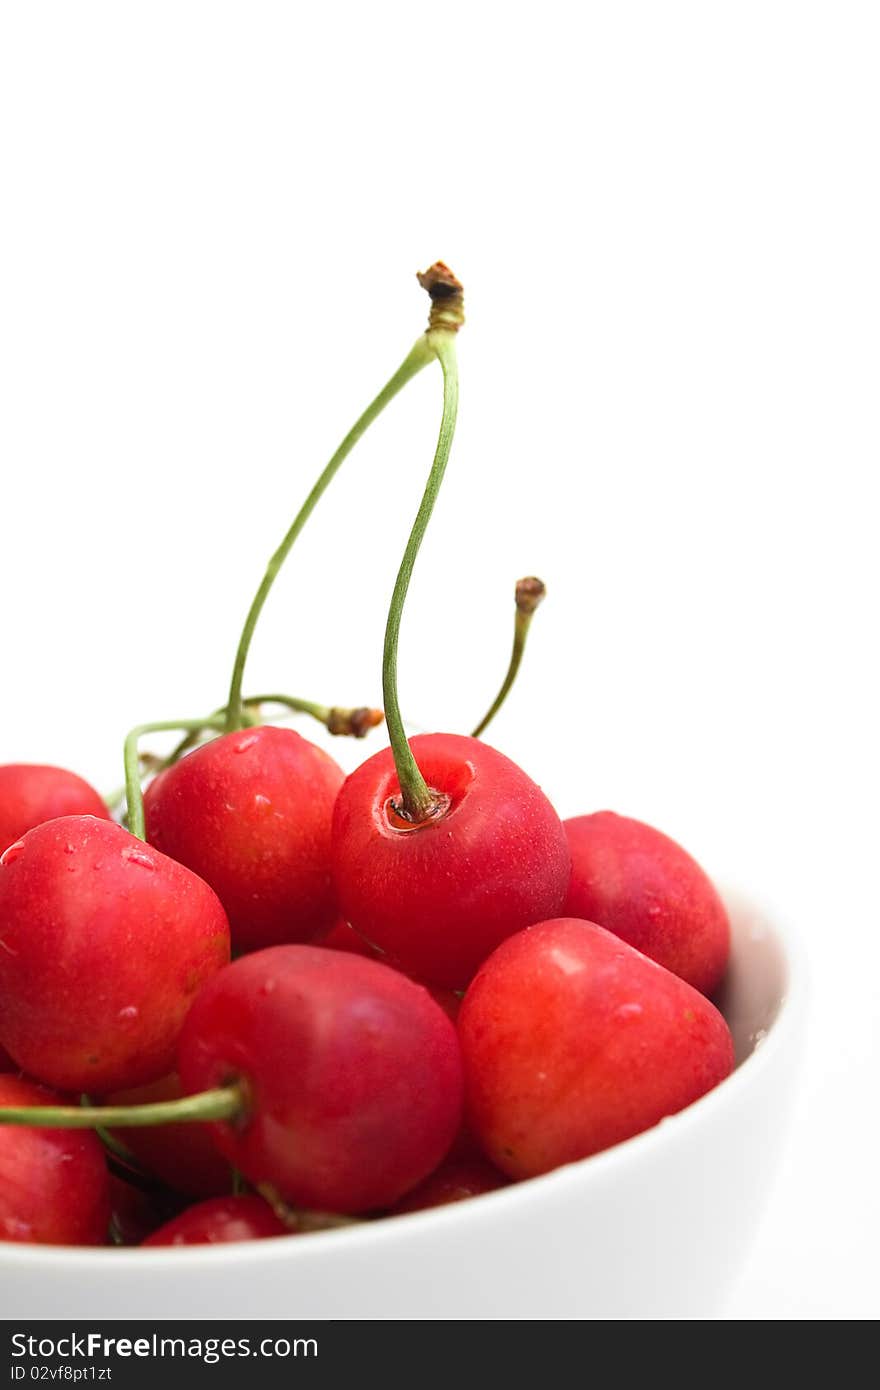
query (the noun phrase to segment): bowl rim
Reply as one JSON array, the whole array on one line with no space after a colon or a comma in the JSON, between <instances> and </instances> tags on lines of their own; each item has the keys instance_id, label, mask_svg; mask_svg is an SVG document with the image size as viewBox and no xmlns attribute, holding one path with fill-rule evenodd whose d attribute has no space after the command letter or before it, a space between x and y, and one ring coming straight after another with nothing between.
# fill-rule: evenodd
<instances>
[{"instance_id":1,"label":"bowl rim","mask_svg":"<svg viewBox=\"0 0 880 1390\"><path fill-rule=\"evenodd\" d=\"M164 1248L39 1245L0 1241L0 1275L19 1269L90 1273L138 1270L157 1277L186 1263L186 1267L208 1271L234 1264L246 1273L247 1268L281 1261L303 1263L338 1249L342 1258L346 1250L372 1244L378 1253L390 1244L407 1241L440 1226L452 1228L490 1217L547 1193L602 1180L616 1169L627 1167L684 1138L693 1127L709 1121L717 1110L732 1104L745 1087L754 1084L796 1033L804 1010L808 982L804 951L796 933L766 898L759 900L735 886L724 884L718 888L725 903L759 919L781 953L784 982L777 1012L764 1037L721 1083L682 1110L661 1120L657 1125L596 1154L526 1180L464 1201L308 1234L322 1237L319 1242L302 1236L295 1240L251 1240L221 1245Z\"/></svg>"}]
</instances>

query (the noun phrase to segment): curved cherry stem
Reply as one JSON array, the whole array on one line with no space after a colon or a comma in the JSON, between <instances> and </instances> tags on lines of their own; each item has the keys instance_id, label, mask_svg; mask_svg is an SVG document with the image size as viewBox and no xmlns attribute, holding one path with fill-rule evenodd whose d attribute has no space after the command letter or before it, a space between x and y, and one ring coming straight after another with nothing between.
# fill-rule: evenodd
<instances>
[{"instance_id":1,"label":"curved cherry stem","mask_svg":"<svg viewBox=\"0 0 880 1390\"><path fill-rule=\"evenodd\" d=\"M242 727L242 686L245 666L254 631L260 614L277 575L309 517L341 465L366 430L404 386L431 360L433 354L425 336L421 336L398 369L366 409L346 436L322 472L296 516L283 541L272 557L249 610L237 649L227 705L226 730L230 732Z\"/></svg>"},{"instance_id":2,"label":"curved cherry stem","mask_svg":"<svg viewBox=\"0 0 880 1390\"><path fill-rule=\"evenodd\" d=\"M222 732L225 726L222 717L149 722L135 727L127 735L124 746L125 783L129 830L133 835L142 840L146 840L143 793L140 781L140 762L138 746L139 739L148 733L186 730L194 732L212 728Z\"/></svg>"},{"instance_id":3,"label":"curved cherry stem","mask_svg":"<svg viewBox=\"0 0 880 1390\"><path fill-rule=\"evenodd\" d=\"M431 818L437 811L437 797L425 782L406 737L398 700L397 675L398 642L402 614L415 562L443 480L453 440L458 406L458 380L454 330L438 329L427 335L442 368L444 388L443 409L438 441L429 477L398 573L390 604L385 635L383 658L383 699L387 724L402 798L398 811L407 820L417 823Z\"/></svg>"},{"instance_id":4,"label":"curved cherry stem","mask_svg":"<svg viewBox=\"0 0 880 1390\"><path fill-rule=\"evenodd\" d=\"M368 732L384 721L384 710L363 706L357 707L321 706L277 694L265 694L252 697L245 701L245 705L261 707L268 704L276 704L296 712L306 712L325 726L331 735L353 737L357 739L365 737Z\"/></svg>"},{"instance_id":5,"label":"curved cherry stem","mask_svg":"<svg viewBox=\"0 0 880 1390\"><path fill-rule=\"evenodd\" d=\"M0 1107L0 1124L44 1128L87 1128L91 1129L149 1127L168 1123L209 1122L241 1117L247 1110L244 1090L236 1084L169 1101L130 1106L49 1106Z\"/></svg>"},{"instance_id":6,"label":"curved cherry stem","mask_svg":"<svg viewBox=\"0 0 880 1390\"><path fill-rule=\"evenodd\" d=\"M141 782L142 771L161 772L178 762L182 756L197 744L203 734L210 732L221 734L226 730L226 708L222 707L206 718L174 721L157 721L140 725L129 732L125 744L125 786L104 801L112 811L124 795L128 805L129 828L138 838L146 839ZM282 694L268 694L251 697L243 702L242 724L252 725L260 723L259 714L251 713L265 704L276 704L295 712L307 713L323 724L331 734L361 738L384 719L383 711L367 707L330 707ZM137 746L140 738L148 733L187 730L186 735L165 759L139 753Z\"/></svg>"},{"instance_id":7,"label":"curved cherry stem","mask_svg":"<svg viewBox=\"0 0 880 1390\"><path fill-rule=\"evenodd\" d=\"M242 723L246 722L246 712L252 709L260 709L264 705L278 705L294 713L307 714L323 725L331 734L359 738L364 738L371 728L377 727L384 719L383 711L369 707L350 707L327 706L283 694L260 694L242 699ZM191 730L162 762L162 769L174 764L199 741L199 733ZM212 712L212 719L227 715L227 706L223 706Z\"/></svg>"},{"instance_id":8,"label":"curved cherry stem","mask_svg":"<svg viewBox=\"0 0 880 1390\"><path fill-rule=\"evenodd\" d=\"M483 717L472 732L471 737L479 738L500 710L517 677L525 648L528 633L534 613L546 594L546 587L540 579L529 577L518 581L516 588L516 608L513 644L508 669L496 697Z\"/></svg>"}]
</instances>

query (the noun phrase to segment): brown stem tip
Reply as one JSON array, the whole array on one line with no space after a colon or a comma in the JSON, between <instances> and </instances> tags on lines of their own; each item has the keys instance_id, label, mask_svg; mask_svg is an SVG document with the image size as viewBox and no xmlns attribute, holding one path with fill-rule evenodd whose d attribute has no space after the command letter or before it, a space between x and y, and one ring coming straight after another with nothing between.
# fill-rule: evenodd
<instances>
[{"instance_id":1,"label":"brown stem tip","mask_svg":"<svg viewBox=\"0 0 880 1390\"><path fill-rule=\"evenodd\" d=\"M518 581L516 587L516 607L520 613L531 615L542 601L546 594L546 586L538 577L530 576Z\"/></svg>"},{"instance_id":2,"label":"brown stem tip","mask_svg":"<svg viewBox=\"0 0 880 1390\"><path fill-rule=\"evenodd\" d=\"M419 272L417 276L420 286L429 294L431 301L431 309L429 319L429 332L438 329L455 332L464 324L463 288L461 284L445 263L437 261L426 272Z\"/></svg>"},{"instance_id":3,"label":"brown stem tip","mask_svg":"<svg viewBox=\"0 0 880 1390\"><path fill-rule=\"evenodd\" d=\"M329 732L334 735L362 738L373 728L378 726L385 718L382 710L366 707L347 709L333 707L330 711L327 726Z\"/></svg>"}]
</instances>

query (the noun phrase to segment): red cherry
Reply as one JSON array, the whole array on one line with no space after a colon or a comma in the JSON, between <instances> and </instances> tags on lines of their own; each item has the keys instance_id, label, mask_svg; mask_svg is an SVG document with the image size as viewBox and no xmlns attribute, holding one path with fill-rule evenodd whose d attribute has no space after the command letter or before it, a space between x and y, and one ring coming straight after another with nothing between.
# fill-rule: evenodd
<instances>
[{"instance_id":1,"label":"red cherry","mask_svg":"<svg viewBox=\"0 0 880 1390\"><path fill-rule=\"evenodd\" d=\"M234 1242L272 1237L290 1234L263 1199L248 1194L215 1198L198 1203L166 1223L142 1242L143 1246L178 1246Z\"/></svg>"},{"instance_id":2,"label":"red cherry","mask_svg":"<svg viewBox=\"0 0 880 1390\"><path fill-rule=\"evenodd\" d=\"M688 1105L727 1077L734 1064L733 1044L725 1020L701 993L595 924L570 918L540 923L506 941L485 964L467 991L458 1022L465 1069L468 1120L485 1153L513 1178L527 1178L590 1155L637 1134Z\"/></svg>"},{"instance_id":3,"label":"red cherry","mask_svg":"<svg viewBox=\"0 0 880 1390\"><path fill-rule=\"evenodd\" d=\"M0 1240L62 1245L96 1245L105 1243L110 1210L109 1176L102 1146L97 1136L88 1131L23 1127L0 1127ZM47 1106L61 1099L47 1090L19 1077L1 1076L0 1081L0 1106Z\"/></svg>"},{"instance_id":4,"label":"red cherry","mask_svg":"<svg viewBox=\"0 0 880 1390\"><path fill-rule=\"evenodd\" d=\"M196 992L229 958L229 930L223 909L211 889L193 874L111 822L84 816L55 819L31 831L0 856L0 1038L19 1066L39 1080L63 1090L97 1094L154 1080L172 1070L176 1043L183 1019Z\"/></svg>"},{"instance_id":5,"label":"red cherry","mask_svg":"<svg viewBox=\"0 0 880 1390\"><path fill-rule=\"evenodd\" d=\"M479 1156L467 1158L447 1159L426 1179L396 1204L388 1214L397 1215L454 1203L506 1186L509 1180L485 1159Z\"/></svg>"},{"instance_id":6,"label":"red cherry","mask_svg":"<svg viewBox=\"0 0 880 1390\"><path fill-rule=\"evenodd\" d=\"M510 759L476 739L450 734L416 735L409 744L425 779L443 805L437 816L412 825L401 819L394 810L401 793L390 748L370 758L346 780L336 804L333 823L333 867L342 913L357 930L419 978L452 988L463 988L493 949L509 935L562 909L570 873L570 859L563 827L545 794Z\"/></svg>"},{"instance_id":7,"label":"red cherry","mask_svg":"<svg viewBox=\"0 0 880 1390\"><path fill-rule=\"evenodd\" d=\"M229 1194L233 1178L229 1165L217 1151L208 1125L194 1123L171 1124L110 1130L117 1139L131 1151L140 1166L160 1179L174 1191L191 1197L204 1198ZM104 1104L130 1106L177 1099L183 1094L178 1075L172 1074L150 1084L113 1093L104 1098Z\"/></svg>"},{"instance_id":8,"label":"red cherry","mask_svg":"<svg viewBox=\"0 0 880 1390\"><path fill-rule=\"evenodd\" d=\"M0 1045L0 1073L18 1071L19 1069L11 1057L10 1057Z\"/></svg>"},{"instance_id":9,"label":"red cherry","mask_svg":"<svg viewBox=\"0 0 880 1390\"><path fill-rule=\"evenodd\" d=\"M644 823L606 811L567 820L564 824L572 856L572 873L564 914L596 922L704 993L712 993L723 976L729 956L730 930L727 913L717 891L699 865L676 842Z\"/></svg>"},{"instance_id":10,"label":"red cherry","mask_svg":"<svg viewBox=\"0 0 880 1390\"><path fill-rule=\"evenodd\" d=\"M306 946L284 946L240 958L203 987L186 1020L178 1049L183 1088L191 1093L240 1081L246 1097L246 1116L212 1125L218 1147L251 1183L269 1182L292 1205L328 1212L353 1213L387 1207L434 1169L450 1146L461 1120L462 1090L460 1053L453 1025L425 989L390 968L358 956Z\"/></svg>"},{"instance_id":11,"label":"red cherry","mask_svg":"<svg viewBox=\"0 0 880 1390\"><path fill-rule=\"evenodd\" d=\"M336 914L330 871L330 834L333 805L345 775L329 755L291 730L265 726L223 735L195 751L161 774L148 788L145 798L147 837L152 844L199 875L214 889L228 913L235 949L246 951L280 943L308 940L330 924Z\"/></svg>"},{"instance_id":12,"label":"red cherry","mask_svg":"<svg viewBox=\"0 0 880 1390\"><path fill-rule=\"evenodd\" d=\"M0 853L30 830L49 820L64 816L82 814L110 820L108 809L99 793L77 774L64 769L48 765L11 764L0 766Z\"/></svg>"}]
</instances>

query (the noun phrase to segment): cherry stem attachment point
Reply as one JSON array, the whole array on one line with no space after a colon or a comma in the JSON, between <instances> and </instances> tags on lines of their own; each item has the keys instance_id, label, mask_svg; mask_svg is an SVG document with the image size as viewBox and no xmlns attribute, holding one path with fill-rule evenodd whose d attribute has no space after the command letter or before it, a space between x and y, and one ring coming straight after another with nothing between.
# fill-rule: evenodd
<instances>
[{"instance_id":1,"label":"cherry stem attachment point","mask_svg":"<svg viewBox=\"0 0 880 1390\"><path fill-rule=\"evenodd\" d=\"M415 824L431 819L438 811L437 798L423 777L407 740L399 705L397 685L398 644L402 614L415 562L443 481L454 435L458 404L458 379L454 329L444 326L430 329L427 338L441 365L444 386L443 407L438 443L424 493L399 569L390 604L386 628L383 657L383 699L391 745L401 793L401 805L395 808L403 818ZM441 302L446 306L449 297L441 294ZM422 284L430 272L419 279Z\"/></svg>"},{"instance_id":2,"label":"cherry stem attachment point","mask_svg":"<svg viewBox=\"0 0 880 1390\"><path fill-rule=\"evenodd\" d=\"M515 594L516 608L513 645L506 675L492 704L472 732L471 737L479 738L500 710L516 679L522 659L532 618L546 594L546 585L537 577L528 577L517 581Z\"/></svg>"},{"instance_id":3,"label":"cherry stem attachment point","mask_svg":"<svg viewBox=\"0 0 880 1390\"><path fill-rule=\"evenodd\" d=\"M168 1123L207 1122L239 1118L246 1112L245 1093L239 1085L231 1085L172 1100L132 1106L50 1106L0 1107L0 1124L44 1128L88 1128L92 1129L150 1127Z\"/></svg>"},{"instance_id":4,"label":"cherry stem attachment point","mask_svg":"<svg viewBox=\"0 0 880 1390\"><path fill-rule=\"evenodd\" d=\"M236 654L227 705L226 730L231 732L242 727L242 686L247 657L259 616L276 578L296 540L318 502L345 459L368 428L397 394L433 357L425 334L415 344L401 365L358 419L319 476L279 547L273 555L253 600L242 631Z\"/></svg>"}]
</instances>

